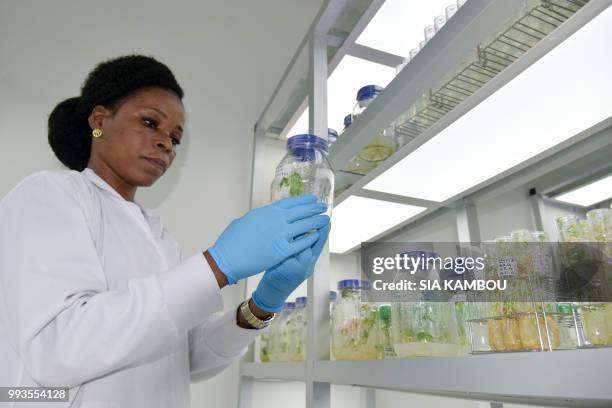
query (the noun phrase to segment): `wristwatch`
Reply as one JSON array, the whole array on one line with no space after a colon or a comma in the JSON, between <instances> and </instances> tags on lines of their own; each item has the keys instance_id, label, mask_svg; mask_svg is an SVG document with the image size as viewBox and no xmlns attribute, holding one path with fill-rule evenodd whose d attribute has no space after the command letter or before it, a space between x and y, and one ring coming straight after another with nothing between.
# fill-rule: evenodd
<instances>
[{"instance_id":1,"label":"wristwatch","mask_svg":"<svg viewBox=\"0 0 612 408\"><path fill-rule=\"evenodd\" d=\"M263 320L254 315L250 309L248 299L240 305L240 312L247 322L253 327L257 329L262 329L270 325L275 318L276 314L272 314L268 319Z\"/></svg>"}]
</instances>

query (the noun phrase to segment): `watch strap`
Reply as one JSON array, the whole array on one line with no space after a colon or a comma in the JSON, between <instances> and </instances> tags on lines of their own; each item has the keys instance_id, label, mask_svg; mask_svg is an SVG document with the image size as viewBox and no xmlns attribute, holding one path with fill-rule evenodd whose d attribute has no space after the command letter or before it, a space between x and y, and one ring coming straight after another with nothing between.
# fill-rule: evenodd
<instances>
[{"instance_id":1,"label":"watch strap","mask_svg":"<svg viewBox=\"0 0 612 408\"><path fill-rule=\"evenodd\" d=\"M273 315L267 319L263 320L254 315L250 309L248 299L240 305L240 312L247 322L253 327L257 329L262 329L270 325L274 319L277 314L273 314Z\"/></svg>"}]
</instances>

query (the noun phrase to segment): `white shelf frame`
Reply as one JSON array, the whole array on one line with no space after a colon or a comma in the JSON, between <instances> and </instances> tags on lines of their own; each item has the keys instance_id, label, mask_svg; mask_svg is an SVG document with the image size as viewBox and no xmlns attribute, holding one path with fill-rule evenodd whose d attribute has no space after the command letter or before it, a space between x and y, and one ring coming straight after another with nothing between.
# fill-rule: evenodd
<instances>
[{"instance_id":1,"label":"white shelf frame","mask_svg":"<svg viewBox=\"0 0 612 408\"><path fill-rule=\"evenodd\" d=\"M308 318L307 349L307 361L299 363L256 363L253 345L240 363L240 408L251 408L254 380L304 381L306 388L306 408L326 408L330 407L330 383L364 387L362 407L375 407L374 388L489 401L491 406L500 407L502 402L544 404L577 407L600 407L612 405L612 389L606 380L612 377L612 366L601 362L611 361L612 349L581 350L483 355L446 358L424 358L371 361L329 361L329 318L328 313L329 251L327 245L308 284ZM336 199L336 206L351 194L429 207L427 211L373 239L378 240L399 230L408 228L436 215L439 209L451 208L456 211L458 241L473 242L480 240L475 206L478 202L530 181L603 149L612 152L612 117L560 145L450 200L440 203L364 190L363 186L486 98L610 5L612 0L592 0L587 5L544 40L420 136L417 143L410 143L367 176L363 177ZM424 92L458 63L480 40L493 32L517 6L506 0L470 0L460 10L396 78L367 110L331 148L330 159L334 168L340 168L368 142L368 135L374 134L392 122ZM327 78L344 55L353 55L389 65L394 64L400 57L355 45L355 40L385 0L373 0L345 41L327 35L336 19L354 0L327 0L316 17L255 127L252 175L251 208L263 204L268 193L262 181L263 149L266 138L284 136L278 129L271 129L271 125L300 80L308 73L309 127L312 134L327 135ZM327 62L327 45L341 46L332 60ZM285 129L289 129L306 105L306 99L295 112ZM533 200L534 216L542 224L537 195Z\"/></svg>"},{"instance_id":2,"label":"white shelf frame","mask_svg":"<svg viewBox=\"0 0 612 408\"><path fill-rule=\"evenodd\" d=\"M546 352L528 352L476 355L457 357L428 357L407 359L348 361L323 361L316 363L313 372L316 381L334 384L356 386L475 400L569 407L609 407L612 396L609 380L612 369L603 366L612 359L612 348L573 350ZM282 380L305 381L305 363L243 363L242 375L258 380Z\"/></svg>"}]
</instances>

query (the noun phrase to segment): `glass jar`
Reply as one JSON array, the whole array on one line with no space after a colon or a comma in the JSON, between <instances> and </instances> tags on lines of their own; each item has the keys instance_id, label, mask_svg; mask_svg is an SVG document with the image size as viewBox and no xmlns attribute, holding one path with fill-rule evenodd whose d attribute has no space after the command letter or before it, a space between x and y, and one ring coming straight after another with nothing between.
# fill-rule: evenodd
<instances>
[{"instance_id":1,"label":"glass jar","mask_svg":"<svg viewBox=\"0 0 612 408\"><path fill-rule=\"evenodd\" d=\"M329 293L329 315L331 320L333 305L337 298L337 292L332 290L330 290Z\"/></svg>"},{"instance_id":2,"label":"glass jar","mask_svg":"<svg viewBox=\"0 0 612 408\"><path fill-rule=\"evenodd\" d=\"M342 135L345 132L352 123L353 117L352 119L352 114L349 114L345 116L343 120L344 127L342 131Z\"/></svg>"},{"instance_id":3,"label":"glass jar","mask_svg":"<svg viewBox=\"0 0 612 408\"><path fill-rule=\"evenodd\" d=\"M579 313L582 324L584 339L587 346L601 346L612 345L612 332L610 332L612 319L612 304L608 303L581 303L579 309Z\"/></svg>"},{"instance_id":4,"label":"glass jar","mask_svg":"<svg viewBox=\"0 0 612 408\"><path fill-rule=\"evenodd\" d=\"M612 242L612 210L603 208L592 210L586 213L587 219L594 238L596 242L608 244Z\"/></svg>"},{"instance_id":5,"label":"glass jar","mask_svg":"<svg viewBox=\"0 0 612 408\"><path fill-rule=\"evenodd\" d=\"M283 198L308 194L313 194L329 207L326 214L330 215L333 203L334 177L331 167L327 159L328 143L324 139L308 134L303 134L290 137L287 142L287 153L277 167L271 190L271 200L276 201Z\"/></svg>"},{"instance_id":6,"label":"glass jar","mask_svg":"<svg viewBox=\"0 0 612 408\"><path fill-rule=\"evenodd\" d=\"M365 300L369 289L369 282L350 279L338 282L339 295L334 304L332 314L332 347L333 357L338 360L379 359L380 355L378 344L378 333L377 329L378 315L376 305Z\"/></svg>"},{"instance_id":7,"label":"glass jar","mask_svg":"<svg viewBox=\"0 0 612 408\"><path fill-rule=\"evenodd\" d=\"M589 240L585 237L581 227L580 228L578 217L574 215L566 215L556 219L556 222L559 234L560 239L558 240L561 242L586 242Z\"/></svg>"},{"instance_id":8,"label":"glass jar","mask_svg":"<svg viewBox=\"0 0 612 408\"><path fill-rule=\"evenodd\" d=\"M336 130L329 128L328 129L328 145L331 146L338 138L338 133Z\"/></svg>"},{"instance_id":9,"label":"glass jar","mask_svg":"<svg viewBox=\"0 0 612 408\"><path fill-rule=\"evenodd\" d=\"M392 311L391 306L387 304L383 304L378 307L379 315L379 328L380 348L380 352L383 358L387 359L390 358L395 358L396 354L393 347L392 325L392 321L391 317Z\"/></svg>"},{"instance_id":10,"label":"glass jar","mask_svg":"<svg viewBox=\"0 0 612 408\"><path fill-rule=\"evenodd\" d=\"M394 133L391 134L383 130L370 141L358 154L358 158L370 162L378 163L385 160L393 154L397 147ZM375 98L381 93L384 88L374 85L370 85L360 88L357 94L357 102L353 111L353 120L363 113Z\"/></svg>"},{"instance_id":11,"label":"glass jar","mask_svg":"<svg viewBox=\"0 0 612 408\"><path fill-rule=\"evenodd\" d=\"M292 354L290 333L294 328L294 320L295 302L286 302L280 314L276 320L276 324L270 326L268 342L268 350L269 360L273 362L291 361L290 360Z\"/></svg>"},{"instance_id":12,"label":"glass jar","mask_svg":"<svg viewBox=\"0 0 612 408\"><path fill-rule=\"evenodd\" d=\"M307 304L307 297L299 297L295 299L294 325L290 333L290 348L292 351L292 361L304 361L305 355L307 316L307 312L306 308Z\"/></svg>"},{"instance_id":13,"label":"glass jar","mask_svg":"<svg viewBox=\"0 0 612 408\"><path fill-rule=\"evenodd\" d=\"M416 356L453 356L460 355L465 349L460 343L455 311L455 306L453 302L398 302L393 305L392 311L393 343L395 353L401 358Z\"/></svg>"},{"instance_id":14,"label":"glass jar","mask_svg":"<svg viewBox=\"0 0 612 408\"><path fill-rule=\"evenodd\" d=\"M426 43L430 41L434 36L436 32L435 27L434 25L429 25L424 28L424 35L425 41Z\"/></svg>"},{"instance_id":15,"label":"glass jar","mask_svg":"<svg viewBox=\"0 0 612 408\"><path fill-rule=\"evenodd\" d=\"M446 19L447 21L451 19L455 14L456 13L458 8L456 4L450 4L452 5L448 5L445 9L445 13Z\"/></svg>"},{"instance_id":16,"label":"glass jar","mask_svg":"<svg viewBox=\"0 0 612 408\"><path fill-rule=\"evenodd\" d=\"M434 18L434 26L436 34L444 25L445 25L447 20L446 15L439 15Z\"/></svg>"}]
</instances>

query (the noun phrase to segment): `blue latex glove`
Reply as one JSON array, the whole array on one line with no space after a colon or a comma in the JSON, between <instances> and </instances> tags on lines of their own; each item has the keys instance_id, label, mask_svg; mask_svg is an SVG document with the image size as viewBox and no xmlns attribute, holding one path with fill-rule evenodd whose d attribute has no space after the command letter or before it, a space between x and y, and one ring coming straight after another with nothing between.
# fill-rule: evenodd
<instances>
[{"instance_id":1,"label":"blue latex glove","mask_svg":"<svg viewBox=\"0 0 612 408\"><path fill-rule=\"evenodd\" d=\"M256 306L268 312L279 312L287 298L297 287L313 273L315 265L327 240L330 229L330 224L319 230L319 238L313 246L306 249L295 256L288 259L266 272L252 295L252 299Z\"/></svg>"},{"instance_id":2,"label":"blue latex glove","mask_svg":"<svg viewBox=\"0 0 612 408\"><path fill-rule=\"evenodd\" d=\"M318 239L318 233L303 235L309 231L320 229L329 223L329 216L320 214L326 212L327 206L321 202L317 202L317 198L314 194L283 199L266 206L255 209L230 223L212 247L208 249L220 269L227 277L229 283L234 284L244 278L254 275L274 266L312 246Z\"/></svg>"}]
</instances>

